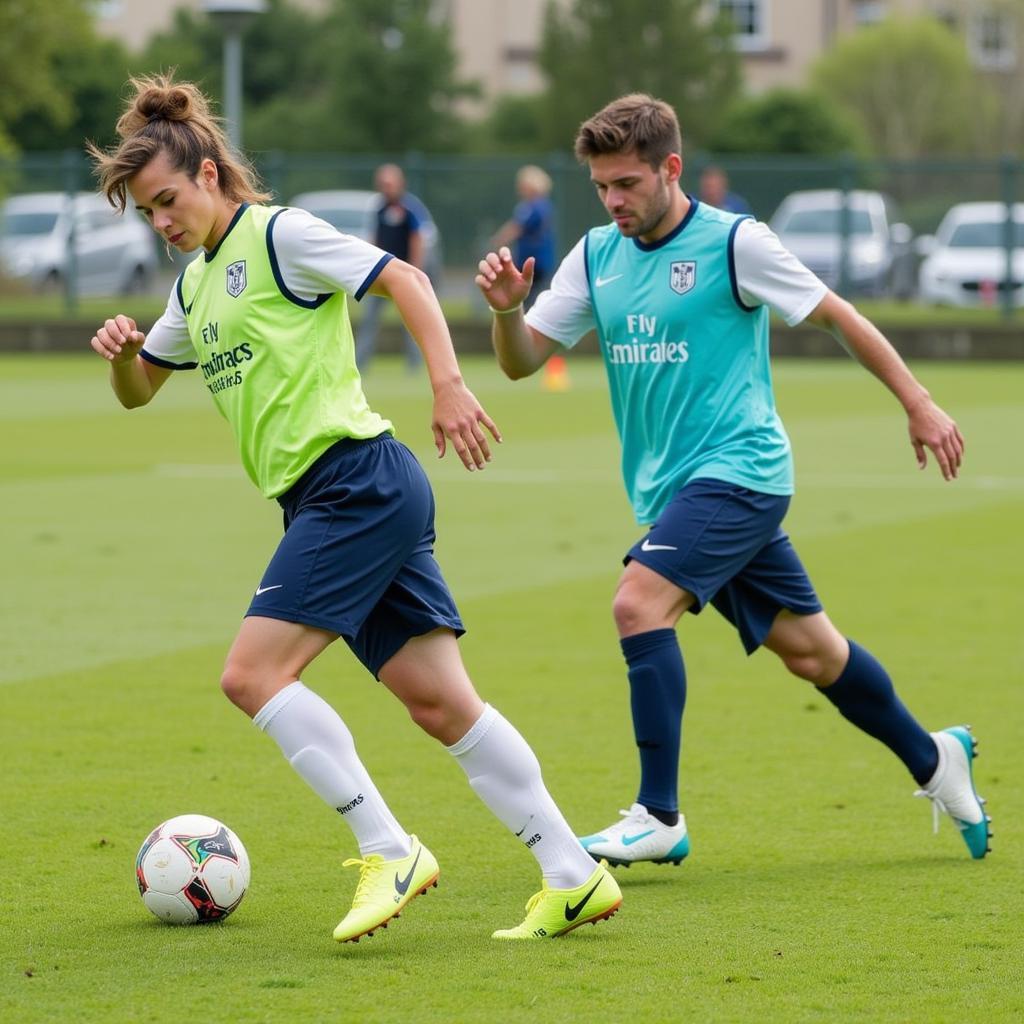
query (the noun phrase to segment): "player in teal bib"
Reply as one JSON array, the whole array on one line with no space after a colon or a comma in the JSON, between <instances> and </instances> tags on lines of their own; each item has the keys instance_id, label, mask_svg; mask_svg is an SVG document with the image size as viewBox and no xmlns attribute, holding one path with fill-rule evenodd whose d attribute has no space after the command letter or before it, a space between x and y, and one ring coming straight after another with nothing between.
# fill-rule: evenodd
<instances>
[{"instance_id":1,"label":"player in teal bib","mask_svg":"<svg viewBox=\"0 0 1024 1024\"><path fill-rule=\"evenodd\" d=\"M524 318L521 305L531 286L532 263L517 267L506 247L481 259L476 282L494 311L493 341L500 366L513 380L530 374L591 330L595 330L608 377L613 413L622 444L622 472L638 521L650 529L627 553L612 607L628 672L631 712L641 766L638 796L621 820L581 840L593 856L619 865L643 861L680 864L691 846L676 794L687 677L675 629L684 612L698 613L709 603L734 624L748 653L762 645L777 654L791 672L819 687L845 718L892 749L937 808L951 815L974 858L987 853L988 821L971 779L972 742L962 727L929 734L902 705L885 670L869 652L840 633L824 611L782 524L794 486L789 444L775 408L769 361L769 308L792 325L805 319L833 333L902 403L920 466L932 452L946 481L958 476L964 442L954 421L934 403L881 333L798 262L763 224L701 204L681 191L681 138L673 109L646 95L634 94L613 102L582 125L575 146L613 223L589 231L563 261L551 284Z\"/></svg>"},{"instance_id":2,"label":"player in teal bib","mask_svg":"<svg viewBox=\"0 0 1024 1024\"><path fill-rule=\"evenodd\" d=\"M221 682L225 694L277 743L292 767L352 830L360 855L344 862L360 870L351 908L333 932L340 943L371 935L437 882L439 865L427 847L399 825L356 753L351 733L333 708L299 681L302 671L340 636L367 668L405 704L412 718L456 758L477 794L533 855L542 869L543 885L521 925L494 933L496 938L536 940L614 915L622 899L614 879L583 850L544 786L536 756L512 724L479 698L462 662L456 640L464 627L434 557L434 500L427 477L409 450L393 439L391 423L370 409L362 391L347 312L347 295L391 297L422 350L434 396L433 431L439 456L451 445L469 470L483 469L491 455L485 431L500 441L496 426L463 382L443 315L425 273L301 211L267 207L250 168L234 155L196 87L160 78L133 81L136 93L117 126L122 142L109 154L92 147L101 184L110 201L124 210L129 197L167 243L187 252L203 250L178 279L163 315L147 336L123 313L104 322L90 344L110 365L113 391L127 408L148 404L175 371L195 370L234 432L243 464L253 483L282 506L286 527L229 653ZM562 907L587 908L568 921Z\"/></svg>"},{"instance_id":3,"label":"player in teal bib","mask_svg":"<svg viewBox=\"0 0 1024 1024\"><path fill-rule=\"evenodd\" d=\"M793 476L789 442L775 409L769 358L769 314L766 306L749 309L736 300L729 256L732 238L741 218L692 201L684 219L664 238L648 244L624 236L614 224L591 230L585 238L585 260L594 320L608 374L613 411L622 443L622 473L639 522L653 523L670 499L688 480L711 477L780 496L793 493Z\"/></svg>"}]
</instances>

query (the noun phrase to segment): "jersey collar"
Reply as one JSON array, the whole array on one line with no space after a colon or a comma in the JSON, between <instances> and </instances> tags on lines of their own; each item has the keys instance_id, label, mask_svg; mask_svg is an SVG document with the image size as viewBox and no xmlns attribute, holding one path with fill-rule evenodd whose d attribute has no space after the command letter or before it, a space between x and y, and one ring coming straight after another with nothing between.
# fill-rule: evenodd
<instances>
[{"instance_id":1,"label":"jersey collar","mask_svg":"<svg viewBox=\"0 0 1024 1024\"><path fill-rule=\"evenodd\" d=\"M233 216L221 238L213 248L205 254L205 260L208 264L214 260L219 250L243 214L250 204L244 201Z\"/></svg>"},{"instance_id":2,"label":"jersey collar","mask_svg":"<svg viewBox=\"0 0 1024 1024\"><path fill-rule=\"evenodd\" d=\"M657 250L675 239L685 228L693 218L697 210L699 203L695 197L686 194L690 204L687 213L678 225L665 236L651 243L644 243L638 238L633 239L634 244L639 250L647 252Z\"/></svg>"}]
</instances>

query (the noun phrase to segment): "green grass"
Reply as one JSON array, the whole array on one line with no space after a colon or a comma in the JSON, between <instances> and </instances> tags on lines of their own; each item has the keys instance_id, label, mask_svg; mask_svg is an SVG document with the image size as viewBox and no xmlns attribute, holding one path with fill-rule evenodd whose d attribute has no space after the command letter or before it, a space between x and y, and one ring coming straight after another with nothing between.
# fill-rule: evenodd
<instances>
[{"instance_id":1,"label":"green grass","mask_svg":"<svg viewBox=\"0 0 1024 1024\"><path fill-rule=\"evenodd\" d=\"M125 313L141 323L152 323L165 311L167 294L152 294L106 298L89 296L78 299L73 310L68 309L65 298L59 294L31 294L25 293L5 294L0 290L0 323L92 323L100 324L107 318L118 313ZM464 297L442 296L441 303L446 316L453 322L472 320L486 321L488 315L483 305L483 300L471 301ZM400 318L393 304L388 303L382 314L384 322L399 323ZM360 303L350 300L349 309L353 322L358 322L361 310ZM168 295L174 279L169 276L166 281Z\"/></svg>"},{"instance_id":2,"label":"green grass","mask_svg":"<svg viewBox=\"0 0 1024 1024\"><path fill-rule=\"evenodd\" d=\"M336 947L329 933L346 908L355 878L339 865L355 849L347 832L290 771L274 746L218 693L223 655L278 536L280 514L241 477L227 432L195 378L173 381L151 408L127 413L116 406L96 358L18 357L0 361L0 483L4 544L0 730L3 854L0 888L0 1020L15 1022L176 1022L199 1015L224 1022L486 1022L643 1020L653 1022L1011 1022L1024 1018L1021 885L1022 799L1020 533L1024 505L1024 365L924 364L917 368L934 395L956 415L968 439L966 472L954 485L916 471L899 409L879 385L850 363L781 362L776 371L780 406L795 444L799 485L788 525L834 620L886 662L905 700L931 728L969 720L982 741L976 779L995 817L995 854L973 863L947 820L932 837L929 811L900 765L762 652L747 660L729 628L711 612L680 624L690 679L681 787L695 852L681 868L638 867L619 874L626 900L617 918L545 945L499 946L489 932L516 922L537 881L533 859L477 804L457 767L338 645L305 678L337 706L356 734L362 756L401 820L429 843L442 864L442 882L389 929L355 946ZM635 765L624 676L608 610L622 552L637 535L621 487L602 371L597 363L571 360L572 389L563 395L501 380L488 361L465 360L468 379L507 437L486 473L471 475L431 453L427 385L381 359L366 389L428 466L438 497L439 556L469 624L463 653L480 691L520 727L538 752L551 791L579 830L602 827L634 798ZM248 845L253 886L238 912L220 927L164 927L141 906L132 875L137 846L156 822L192 810L224 819Z\"/></svg>"},{"instance_id":3,"label":"green grass","mask_svg":"<svg viewBox=\"0 0 1024 1024\"><path fill-rule=\"evenodd\" d=\"M101 322L115 312L126 312L142 323L153 323L164 310L167 296L158 294L110 299L89 297L79 299L75 311L69 313L62 295L13 294L0 296L0 322ZM883 327L958 328L979 328L1004 326L1020 321L1021 311L1015 311L1014 320L1007 321L1000 308L978 309L929 306L913 303L860 299L856 301L859 311ZM451 322L486 321L489 315L479 298L443 294L441 301L446 315ZM389 303L384 312L385 322L399 322L397 313ZM349 302L353 320L358 321L360 309L359 302ZM467 269L451 273L464 275L468 285L473 271ZM454 288L456 280L449 279Z\"/></svg>"},{"instance_id":4,"label":"green grass","mask_svg":"<svg viewBox=\"0 0 1024 1024\"><path fill-rule=\"evenodd\" d=\"M966 327L1004 327L1020 321L1021 312L1013 309L1009 320L1001 307L979 308L965 308L929 305L913 302L900 302L889 300L855 299L855 305L864 315L876 323L887 327L928 328L944 329Z\"/></svg>"}]
</instances>

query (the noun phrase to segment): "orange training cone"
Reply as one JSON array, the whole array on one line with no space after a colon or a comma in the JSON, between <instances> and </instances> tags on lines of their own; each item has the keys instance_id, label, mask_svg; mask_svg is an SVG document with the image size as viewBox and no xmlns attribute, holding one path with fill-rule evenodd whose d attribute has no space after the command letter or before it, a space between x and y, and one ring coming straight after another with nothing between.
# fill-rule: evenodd
<instances>
[{"instance_id":1,"label":"orange training cone","mask_svg":"<svg viewBox=\"0 0 1024 1024\"><path fill-rule=\"evenodd\" d=\"M545 390L555 392L564 392L570 388L570 381L565 358L557 355L549 358L545 364L542 385Z\"/></svg>"}]
</instances>

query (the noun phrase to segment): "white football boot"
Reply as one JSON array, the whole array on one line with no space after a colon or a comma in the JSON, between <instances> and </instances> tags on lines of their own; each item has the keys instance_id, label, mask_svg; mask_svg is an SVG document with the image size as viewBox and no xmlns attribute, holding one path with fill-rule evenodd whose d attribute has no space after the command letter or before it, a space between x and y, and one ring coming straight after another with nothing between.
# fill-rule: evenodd
<instances>
[{"instance_id":1,"label":"white football boot","mask_svg":"<svg viewBox=\"0 0 1024 1024\"><path fill-rule=\"evenodd\" d=\"M977 795L973 785L972 762L976 754L977 741L966 726L955 726L931 735L937 746L939 757L938 766L932 778L913 795L928 798L932 801L934 828L937 833L939 812L947 813L960 832L973 858L982 859L990 852L988 842L992 835L989 826L991 819L985 812L985 800Z\"/></svg>"},{"instance_id":2,"label":"white football boot","mask_svg":"<svg viewBox=\"0 0 1024 1024\"><path fill-rule=\"evenodd\" d=\"M648 861L659 864L670 863L679 865L691 850L684 817L680 814L678 822L675 826L667 826L651 815L643 805L635 803L627 810L621 810L622 819L600 832L579 838L581 844L596 861L605 860L612 866L629 866L635 862Z\"/></svg>"}]
</instances>

